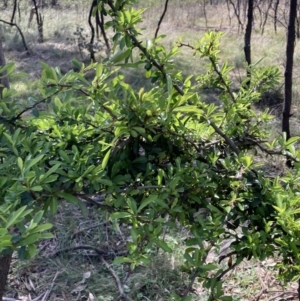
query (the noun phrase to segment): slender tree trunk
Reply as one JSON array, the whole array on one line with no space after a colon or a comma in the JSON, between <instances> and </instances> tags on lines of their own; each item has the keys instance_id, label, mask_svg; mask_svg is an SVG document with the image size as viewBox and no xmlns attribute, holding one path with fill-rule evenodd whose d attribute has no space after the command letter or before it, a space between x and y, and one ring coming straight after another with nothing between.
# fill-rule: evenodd
<instances>
[{"instance_id":1,"label":"slender tree trunk","mask_svg":"<svg viewBox=\"0 0 300 301\"><path fill-rule=\"evenodd\" d=\"M250 80L251 74L249 68L251 64L251 36L252 32L253 16L253 10L254 0L248 0L247 22L247 24L244 39L244 48L245 58L248 66L247 71L247 77L249 78L248 85L250 84Z\"/></svg>"},{"instance_id":2,"label":"slender tree trunk","mask_svg":"<svg viewBox=\"0 0 300 301\"><path fill-rule=\"evenodd\" d=\"M296 34L295 30L295 26L297 14L297 0L290 0L289 21L288 29L287 34L286 57L286 62L284 78L285 76L285 92L283 112L282 123L282 131L286 133L286 138L288 139L291 137L290 132L290 125L289 123L291 115L292 93L293 58L294 54L295 42ZM287 160L287 166L291 167L291 161Z\"/></svg>"},{"instance_id":3,"label":"slender tree trunk","mask_svg":"<svg viewBox=\"0 0 300 301\"><path fill-rule=\"evenodd\" d=\"M0 300L4 299L3 298L4 293L10 266L12 254L11 252L6 252L8 253L0 253ZM1 78L0 79L0 100L2 97L2 92L4 88L9 88L9 82L7 77L3 77ZM5 64L5 59L2 46L1 35L0 38L0 67L4 66Z\"/></svg>"},{"instance_id":4,"label":"slender tree trunk","mask_svg":"<svg viewBox=\"0 0 300 301\"><path fill-rule=\"evenodd\" d=\"M274 30L276 34L277 32L277 26L278 12L279 0L276 0L274 10Z\"/></svg>"}]
</instances>

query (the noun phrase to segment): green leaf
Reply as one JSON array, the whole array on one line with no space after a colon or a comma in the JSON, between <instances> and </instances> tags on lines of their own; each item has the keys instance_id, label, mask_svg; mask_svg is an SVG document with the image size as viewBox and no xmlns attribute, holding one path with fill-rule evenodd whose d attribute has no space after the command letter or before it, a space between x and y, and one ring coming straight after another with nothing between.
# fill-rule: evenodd
<instances>
[{"instance_id":1,"label":"green leaf","mask_svg":"<svg viewBox=\"0 0 300 301\"><path fill-rule=\"evenodd\" d=\"M18 166L22 174L23 170L23 162L22 158L18 157L17 160Z\"/></svg>"},{"instance_id":2,"label":"green leaf","mask_svg":"<svg viewBox=\"0 0 300 301\"><path fill-rule=\"evenodd\" d=\"M110 220L118 219L123 218L127 218L133 216L130 213L126 212L117 212L110 215Z\"/></svg>"},{"instance_id":3,"label":"green leaf","mask_svg":"<svg viewBox=\"0 0 300 301\"><path fill-rule=\"evenodd\" d=\"M137 211L138 214L143 208L144 208L151 203L153 203L158 199L158 195L150 195L150 196L143 200Z\"/></svg>"},{"instance_id":4,"label":"green leaf","mask_svg":"<svg viewBox=\"0 0 300 301\"><path fill-rule=\"evenodd\" d=\"M10 228L13 225L23 220L25 217L27 215L33 210L31 209L26 210L27 206L23 206L16 211L11 214L12 215L10 219L6 225L6 228Z\"/></svg>"},{"instance_id":5,"label":"green leaf","mask_svg":"<svg viewBox=\"0 0 300 301\"><path fill-rule=\"evenodd\" d=\"M19 246L25 246L35 243L40 239L41 235L40 233L35 233L31 234L23 239L16 244Z\"/></svg>"},{"instance_id":6,"label":"green leaf","mask_svg":"<svg viewBox=\"0 0 300 301\"><path fill-rule=\"evenodd\" d=\"M4 228L0 228L0 236L3 236L7 234L8 232L8 230Z\"/></svg>"},{"instance_id":7,"label":"green leaf","mask_svg":"<svg viewBox=\"0 0 300 301\"><path fill-rule=\"evenodd\" d=\"M71 194L63 192L59 192L57 195L62 198L66 200L70 203L74 205L78 205L78 201L79 201L77 197L76 197Z\"/></svg>"},{"instance_id":8,"label":"green leaf","mask_svg":"<svg viewBox=\"0 0 300 301\"><path fill-rule=\"evenodd\" d=\"M32 231L31 229L30 232L31 234L40 232L48 230L52 228L53 226L52 224L48 223L35 227Z\"/></svg>"},{"instance_id":9,"label":"green leaf","mask_svg":"<svg viewBox=\"0 0 300 301\"><path fill-rule=\"evenodd\" d=\"M130 258L126 257L118 257L114 259L113 264L118 265L125 263L130 263L134 261Z\"/></svg>"},{"instance_id":10,"label":"green leaf","mask_svg":"<svg viewBox=\"0 0 300 301\"><path fill-rule=\"evenodd\" d=\"M168 100L167 111L169 111L170 103L172 96L172 91L173 85L171 76L168 74L166 74L167 84L168 96Z\"/></svg>"},{"instance_id":11,"label":"green leaf","mask_svg":"<svg viewBox=\"0 0 300 301\"><path fill-rule=\"evenodd\" d=\"M25 172L29 170L32 166L36 165L39 161L43 159L44 155L40 155L35 158L30 160L31 159L26 159L25 164Z\"/></svg>"},{"instance_id":12,"label":"green leaf","mask_svg":"<svg viewBox=\"0 0 300 301\"><path fill-rule=\"evenodd\" d=\"M101 165L104 170L105 168L106 167L110 156L111 150L111 148L105 155L104 157Z\"/></svg>"},{"instance_id":13,"label":"green leaf","mask_svg":"<svg viewBox=\"0 0 300 301\"><path fill-rule=\"evenodd\" d=\"M114 55L114 56L109 59L109 63L110 62L115 64L124 60L131 54L132 51L129 47L128 49L124 51L120 51Z\"/></svg>"},{"instance_id":14,"label":"green leaf","mask_svg":"<svg viewBox=\"0 0 300 301\"><path fill-rule=\"evenodd\" d=\"M167 244L167 243L159 239L153 239L153 242L164 251L170 253L173 251Z\"/></svg>"}]
</instances>

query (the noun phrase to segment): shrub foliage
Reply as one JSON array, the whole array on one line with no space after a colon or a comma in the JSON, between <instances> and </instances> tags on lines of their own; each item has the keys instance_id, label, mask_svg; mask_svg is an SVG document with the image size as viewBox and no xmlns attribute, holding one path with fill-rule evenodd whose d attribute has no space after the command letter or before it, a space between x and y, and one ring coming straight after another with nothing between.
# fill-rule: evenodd
<instances>
[{"instance_id":1,"label":"shrub foliage","mask_svg":"<svg viewBox=\"0 0 300 301\"><path fill-rule=\"evenodd\" d=\"M127 245L129 255L115 259L115 263L129 263L132 269L141 264L150 264L152 248L159 248L166 252L174 251L162 237L163 228L170 232L180 226L190 229L190 236L186 241L183 270L199 279L211 291L210 300L231 300L231 296L224 296L221 282L228 271L245 259L256 258L260 260L276 256L281 278L286 281L298 280L300 266L299 249L300 229L299 164L300 152L294 148L297 136L286 141L285 135L271 142L265 125L273 118L266 112L258 112L252 108L264 92L277 84L280 74L276 67L260 68L259 64L251 66L251 85L247 79L237 89L233 89L230 75L231 67L219 60L219 41L221 33L209 32L192 46L179 41L168 51L160 42L163 36L144 42L140 41L137 26L142 19L143 11L132 9L130 0L122 1L105 0L97 7L112 18L105 26L113 29L114 55L101 63L93 63L87 66L77 61L73 62L78 71L61 74L60 70L44 64L40 84L40 99L29 98L27 104L19 103L17 91L4 89L1 103L0 132L1 149L0 180L0 251L17 250L21 258L30 258L36 254L35 244L38 240L50 238L50 224L42 222L44 214L48 210L55 214L60 201L64 199L85 209L83 199L89 199L96 194L102 196L101 209L108 213L110 219L131 224L131 240ZM185 76L173 66L176 55L184 45L190 47L196 64L207 64L206 74ZM294 169L279 177L269 176L257 159L257 154L270 157L277 156L289 157L294 163ZM212 248L218 249L223 239L231 239L231 253L235 262L228 269L205 260ZM138 68L144 65L146 78L154 84L151 89L142 88L138 91L128 84L122 72L124 68ZM218 92L221 105L203 102L199 94L200 89L212 87ZM0 72L6 71L14 77L13 64L8 64Z\"/></svg>"}]
</instances>

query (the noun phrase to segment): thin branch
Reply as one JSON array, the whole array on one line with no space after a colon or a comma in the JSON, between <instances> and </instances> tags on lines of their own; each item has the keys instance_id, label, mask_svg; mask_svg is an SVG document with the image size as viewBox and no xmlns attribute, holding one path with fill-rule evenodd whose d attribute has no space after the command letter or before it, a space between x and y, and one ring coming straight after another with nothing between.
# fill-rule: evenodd
<instances>
[{"instance_id":1,"label":"thin branch","mask_svg":"<svg viewBox=\"0 0 300 301\"><path fill-rule=\"evenodd\" d=\"M93 10L97 3L96 1L93 1L91 6L88 18L88 22L91 30L91 36L89 48L91 60L94 61L95 61L94 46L94 44L95 30L91 20L92 16Z\"/></svg>"},{"instance_id":2,"label":"thin branch","mask_svg":"<svg viewBox=\"0 0 300 301\"><path fill-rule=\"evenodd\" d=\"M16 116L12 118L12 119L8 121L10 122L14 122L19 119L20 119L23 114L28 111L34 108L40 104L43 103L55 95L59 92L61 91L59 90L58 90L51 95L35 103L35 104L24 109Z\"/></svg>"},{"instance_id":3,"label":"thin branch","mask_svg":"<svg viewBox=\"0 0 300 301\"><path fill-rule=\"evenodd\" d=\"M100 258L101 261L112 275L115 280L116 283L118 287L118 289L120 293L120 297L126 300L127 301L133 301L124 291L123 285L122 284L119 278L116 273L105 260L102 255Z\"/></svg>"},{"instance_id":4,"label":"thin branch","mask_svg":"<svg viewBox=\"0 0 300 301\"><path fill-rule=\"evenodd\" d=\"M80 246L76 246L64 248L57 251L50 255L52 257L54 257L60 255L62 253L64 253L76 250L90 250L94 251L97 255L101 256L109 254L107 253L109 252L100 249L96 247L88 245L78 245Z\"/></svg>"},{"instance_id":5,"label":"thin branch","mask_svg":"<svg viewBox=\"0 0 300 301\"><path fill-rule=\"evenodd\" d=\"M61 272L56 272L56 273L53 279L50 287L46 292L44 295L43 299L41 300L43 301L47 301L50 294L53 289L54 284L56 280L56 279Z\"/></svg>"},{"instance_id":6,"label":"thin branch","mask_svg":"<svg viewBox=\"0 0 300 301\"><path fill-rule=\"evenodd\" d=\"M16 12L17 4L17 0L14 0L14 4L13 11L11 18L11 23L15 22L14 21L15 14Z\"/></svg>"},{"instance_id":7,"label":"thin branch","mask_svg":"<svg viewBox=\"0 0 300 301\"><path fill-rule=\"evenodd\" d=\"M21 30L17 24L15 23L5 21L1 19L0 18L0 22L2 22L11 26L16 26L21 36L22 42L24 47L27 52L27 54L29 54L29 50L26 43L24 36Z\"/></svg>"},{"instance_id":8,"label":"thin branch","mask_svg":"<svg viewBox=\"0 0 300 301\"><path fill-rule=\"evenodd\" d=\"M217 281L220 281L222 277L226 275L229 271L233 270L240 262L236 261L234 264L227 269L222 272L217 278Z\"/></svg>"},{"instance_id":9,"label":"thin branch","mask_svg":"<svg viewBox=\"0 0 300 301\"><path fill-rule=\"evenodd\" d=\"M199 268L196 268L195 272L194 272L188 285L187 288L186 288L181 296L184 297L190 292L195 281L197 277L199 272Z\"/></svg>"},{"instance_id":10,"label":"thin branch","mask_svg":"<svg viewBox=\"0 0 300 301\"><path fill-rule=\"evenodd\" d=\"M167 11L168 4L169 0L166 0L165 3L164 10L159 20L156 30L154 38L155 39L157 38L160 27L160 26Z\"/></svg>"},{"instance_id":11,"label":"thin branch","mask_svg":"<svg viewBox=\"0 0 300 301\"><path fill-rule=\"evenodd\" d=\"M106 225L110 222L100 222L98 223L97 223L88 227L82 229L75 232L71 237L71 239L73 239L80 234L90 230L97 227Z\"/></svg>"},{"instance_id":12,"label":"thin branch","mask_svg":"<svg viewBox=\"0 0 300 301\"><path fill-rule=\"evenodd\" d=\"M262 296L266 293L268 292L266 288L263 288L258 294L255 298L255 301L259 301L261 297Z\"/></svg>"},{"instance_id":13,"label":"thin branch","mask_svg":"<svg viewBox=\"0 0 300 301\"><path fill-rule=\"evenodd\" d=\"M99 13L99 10L96 14L96 22L98 26L99 26L103 37L106 45L106 50L107 56L109 56L111 51L111 47L105 30L104 25L104 17L102 9ZM99 14L100 12L100 16L99 18Z\"/></svg>"},{"instance_id":14,"label":"thin branch","mask_svg":"<svg viewBox=\"0 0 300 301\"><path fill-rule=\"evenodd\" d=\"M140 49L141 51L152 64L154 66L160 71L164 78L166 78L167 74L163 65L159 64L149 53L145 47L141 45L142 43L137 40L136 36L133 33L132 34L130 29L127 29L125 32L130 38L132 41L134 46ZM184 94L183 90L177 85L178 84L173 83L173 86L176 91L181 95L183 96ZM109 1L107 3L115 14L118 12L113 3L111 0L107 0Z\"/></svg>"}]
</instances>

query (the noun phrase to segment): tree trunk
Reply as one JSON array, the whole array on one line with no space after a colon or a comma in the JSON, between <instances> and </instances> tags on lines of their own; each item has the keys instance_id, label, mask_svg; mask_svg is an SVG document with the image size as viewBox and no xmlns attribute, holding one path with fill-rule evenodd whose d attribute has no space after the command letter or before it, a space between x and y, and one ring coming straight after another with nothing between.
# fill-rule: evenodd
<instances>
[{"instance_id":1,"label":"tree trunk","mask_svg":"<svg viewBox=\"0 0 300 301\"><path fill-rule=\"evenodd\" d=\"M0 255L0 300L3 300L4 293L5 291L5 287L7 282L8 274L10 269L10 265L12 256L12 253L8 253L10 254Z\"/></svg>"},{"instance_id":2,"label":"tree trunk","mask_svg":"<svg viewBox=\"0 0 300 301\"><path fill-rule=\"evenodd\" d=\"M292 94L292 85L293 59L295 44L296 33L295 32L295 25L297 13L297 0L290 0L289 22L287 35L286 56L286 63L284 76L285 78L285 89L283 113L282 122L282 131L286 133L286 138L289 139L290 137L290 126L289 122L291 115L290 110L291 112ZM287 159L287 166L291 167L291 161Z\"/></svg>"},{"instance_id":3,"label":"tree trunk","mask_svg":"<svg viewBox=\"0 0 300 301\"><path fill-rule=\"evenodd\" d=\"M250 81L251 74L249 69L251 64L251 39L253 20L253 9L254 1L252 0L248 0L247 22L247 24L244 39L244 48L245 58L248 66L247 71L247 76L249 79L249 81L247 83L249 86L250 82Z\"/></svg>"},{"instance_id":4,"label":"tree trunk","mask_svg":"<svg viewBox=\"0 0 300 301\"><path fill-rule=\"evenodd\" d=\"M0 254L0 300L4 299L3 298L5 288L9 271L12 254L11 252L3 253L5 252L1 253ZM5 78L0 78L0 100L2 97L2 91L4 87L9 88L9 82L7 77L3 77ZM0 67L4 66L5 64L5 59L3 51L1 36L0 37Z\"/></svg>"}]
</instances>

